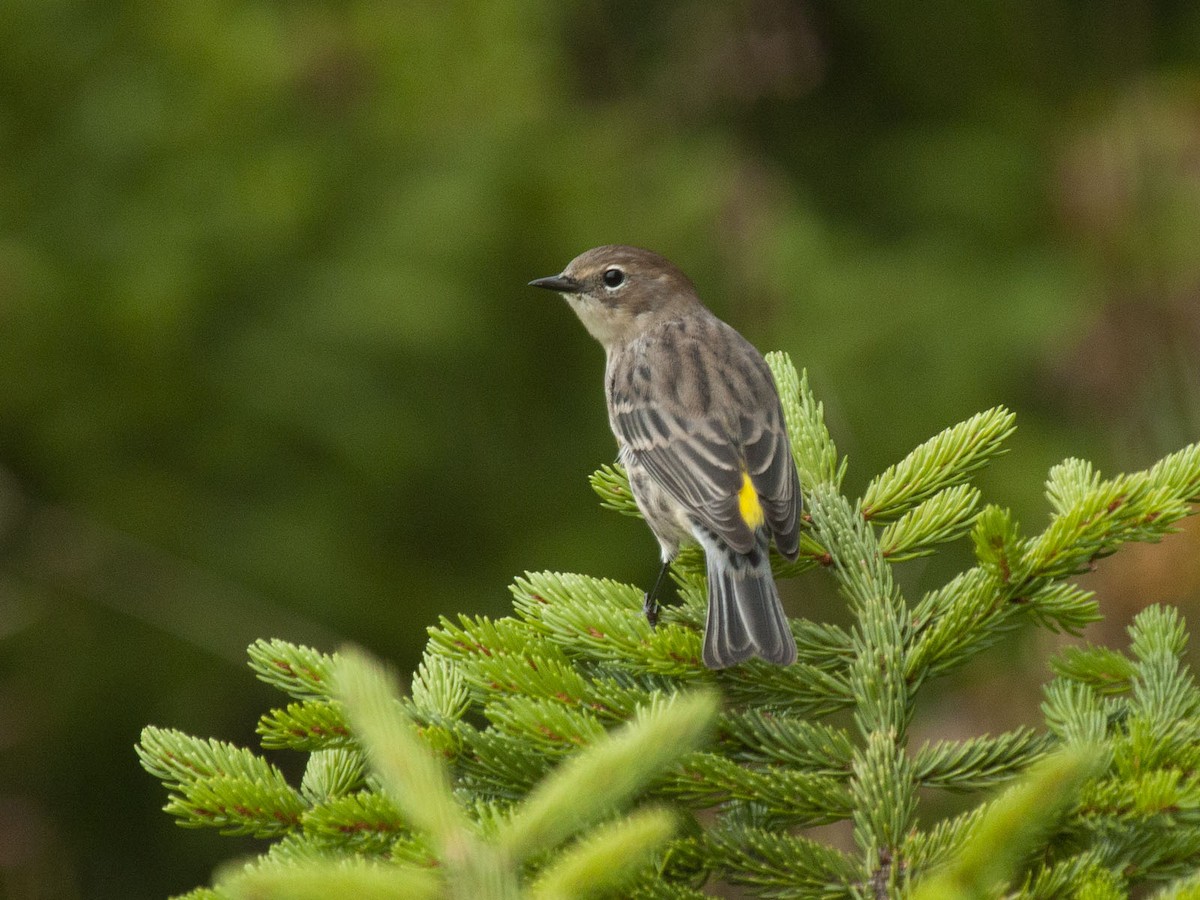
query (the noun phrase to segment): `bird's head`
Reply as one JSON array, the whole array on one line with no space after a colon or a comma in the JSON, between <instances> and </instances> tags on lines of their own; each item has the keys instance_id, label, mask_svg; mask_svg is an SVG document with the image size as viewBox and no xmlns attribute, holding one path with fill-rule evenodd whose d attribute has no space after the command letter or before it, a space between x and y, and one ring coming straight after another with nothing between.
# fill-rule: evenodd
<instances>
[{"instance_id":1,"label":"bird's head","mask_svg":"<svg viewBox=\"0 0 1200 900\"><path fill-rule=\"evenodd\" d=\"M589 250L572 260L560 274L533 280L529 285L556 291L566 299L591 334L606 348L626 343L662 320L676 316L699 302L694 286L687 276L669 261L655 253L640 248L618 245L607 245Z\"/></svg>"}]
</instances>

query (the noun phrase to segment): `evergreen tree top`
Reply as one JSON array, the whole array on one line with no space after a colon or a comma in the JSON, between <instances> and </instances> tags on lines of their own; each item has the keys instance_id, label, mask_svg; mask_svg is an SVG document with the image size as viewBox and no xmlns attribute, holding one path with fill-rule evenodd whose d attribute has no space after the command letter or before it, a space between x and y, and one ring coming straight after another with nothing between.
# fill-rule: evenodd
<instances>
[{"instance_id":1,"label":"evergreen tree top","mask_svg":"<svg viewBox=\"0 0 1200 900\"><path fill-rule=\"evenodd\" d=\"M372 896L503 898L703 898L707 885L732 882L761 897L1119 897L1148 884L1162 897L1197 897L1200 856L1200 692L1182 661L1187 635L1178 613L1162 606L1145 609L1132 624L1129 654L1100 647L1071 647L1056 658L1039 726L913 747L908 730L928 679L947 677L1013 629L1037 627L1073 633L1100 617L1097 599L1069 579L1128 542L1162 539L1200 500L1200 446L1191 445L1142 471L1104 479L1085 461L1068 460L1051 470L1045 487L1051 515L1043 531L1027 535L1004 508L983 504L971 477L1004 451L1015 422L1002 407L980 413L930 439L872 480L858 499L841 492L845 470L805 376L783 354L770 355L808 505L800 558L772 560L779 578L823 566L849 605L850 627L793 620L800 660L786 669L755 663L713 673L699 663L704 569L698 550L681 554L673 569L682 600L652 629L641 614L642 590L602 578L542 572L515 580L512 617L441 619L406 697L356 649L329 654L279 641L259 641L249 649L254 673L293 699L259 720L263 747L309 754L298 788L261 754L149 726L137 748L144 766L168 788L167 810L182 824L271 839L262 857L221 873L193 898ZM969 535L975 564L911 603L893 579L893 566ZM591 478L604 506L636 516L622 469L605 465ZM951 818L928 822L921 809L929 790L978 795L977 803ZM805 833L807 827L849 821L854 845L834 846Z\"/></svg>"}]
</instances>

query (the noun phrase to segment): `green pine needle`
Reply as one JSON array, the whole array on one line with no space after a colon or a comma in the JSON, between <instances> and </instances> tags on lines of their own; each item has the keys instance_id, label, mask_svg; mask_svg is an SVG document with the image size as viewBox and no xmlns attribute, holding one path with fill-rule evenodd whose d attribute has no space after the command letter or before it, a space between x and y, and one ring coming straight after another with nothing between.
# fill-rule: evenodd
<instances>
[{"instance_id":1,"label":"green pine needle","mask_svg":"<svg viewBox=\"0 0 1200 900\"><path fill-rule=\"evenodd\" d=\"M352 897L356 900L396 900L399 896L409 900L444 897L439 879L431 872L410 866L402 866L354 857L334 861L274 866L266 865L228 876L221 881L222 895L235 900L266 900L270 898L286 898L290 900L327 900L332 897Z\"/></svg>"},{"instance_id":2,"label":"green pine needle","mask_svg":"<svg viewBox=\"0 0 1200 900\"><path fill-rule=\"evenodd\" d=\"M941 491L908 510L898 519L888 524L879 537L882 554L894 563L932 554L938 545L955 540L968 532L973 525L980 496L979 489L969 485L957 485Z\"/></svg>"},{"instance_id":3,"label":"green pine needle","mask_svg":"<svg viewBox=\"0 0 1200 900\"><path fill-rule=\"evenodd\" d=\"M809 386L807 371L799 375L788 355L778 352L770 352L765 358L771 370L781 399L786 427L790 436L802 488L808 489L817 486L839 487L845 473L845 460L839 463L837 451L824 420L823 405L815 399Z\"/></svg>"},{"instance_id":4,"label":"green pine needle","mask_svg":"<svg viewBox=\"0 0 1200 900\"><path fill-rule=\"evenodd\" d=\"M652 778L701 745L708 736L716 711L716 697L710 693L702 692L664 698L622 728L571 757L538 786L499 835L500 843L513 858L522 859L537 849L554 846L622 806Z\"/></svg>"},{"instance_id":5,"label":"green pine needle","mask_svg":"<svg viewBox=\"0 0 1200 900\"><path fill-rule=\"evenodd\" d=\"M952 862L935 876L921 883L913 894L915 900L991 900L1003 893L1003 887L1009 883L1023 854L1051 829L1078 795L1081 785L1097 764L1097 750L1081 746L1060 752L1038 763L1020 783L1007 791L974 826L969 838Z\"/></svg>"},{"instance_id":6,"label":"green pine needle","mask_svg":"<svg viewBox=\"0 0 1200 900\"><path fill-rule=\"evenodd\" d=\"M847 461L839 457L807 378L782 354L769 354L806 499L799 560L770 559L776 578L800 574L836 586L848 604L846 625L792 620L799 661L785 668L757 661L710 673L698 659L707 603L703 551L686 546L671 567L680 603L664 607L656 629L645 622L642 587L584 575L534 571L515 580L512 616L444 618L433 628L409 697L402 698L384 671L355 650L331 654L277 640L257 641L249 650L253 672L289 697L258 722L264 748L308 755L299 789L253 750L147 727L137 748L143 766L167 787L167 811L183 825L258 836L273 842L257 860L219 875L215 887L192 892L195 900L269 896L441 896L463 900L611 896L659 900L700 900L723 884L740 885L748 897L1118 897L1161 885L1160 898L1195 896L1200 841L1200 689L1185 662L1187 628L1174 609L1150 606L1134 620L1128 652L1069 645L1053 660L1038 726L912 746L908 726L920 714L930 678L948 677L1013 630L1034 627L1073 634L1100 617L1100 599L1071 580L1129 541L1158 541L1200 500L1200 445L1191 445L1142 471L1105 478L1084 460L1065 460L1046 477L1049 519L1042 531L1026 536L1007 510L985 502L970 477L1002 452L1014 422L1006 409L991 409L941 432L871 481L859 502L840 491ZM910 603L893 564L932 553L969 533L977 562ZM637 516L622 468L610 464L590 479L604 506ZM939 791L976 796L960 814L931 822L926 797ZM801 828L825 825L842 829L839 850Z\"/></svg>"},{"instance_id":7,"label":"green pine needle","mask_svg":"<svg viewBox=\"0 0 1200 900\"><path fill-rule=\"evenodd\" d=\"M248 649L251 668L261 680L287 693L298 700L325 700L331 697L330 676L336 661L336 656L321 653L311 648L275 639L255 641Z\"/></svg>"},{"instance_id":8,"label":"green pine needle","mask_svg":"<svg viewBox=\"0 0 1200 900\"><path fill-rule=\"evenodd\" d=\"M588 478L593 489L600 498L602 507L630 516L641 518L641 513L633 497L624 467L619 464L605 464Z\"/></svg>"},{"instance_id":9,"label":"green pine needle","mask_svg":"<svg viewBox=\"0 0 1200 900\"><path fill-rule=\"evenodd\" d=\"M529 894L530 900L582 900L597 896L609 896L629 882L646 864L663 843L672 836L676 827L675 816L667 809L651 808L636 812L629 816L600 826L574 845L570 846L544 870L531 887Z\"/></svg>"},{"instance_id":10,"label":"green pine needle","mask_svg":"<svg viewBox=\"0 0 1200 900\"><path fill-rule=\"evenodd\" d=\"M972 474L1005 451L1002 444L1015 430L1015 416L1003 407L995 407L947 429L918 447L903 459L872 480L864 494L861 503L864 516L876 521L891 521L938 492L962 483Z\"/></svg>"},{"instance_id":11,"label":"green pine needle","mask_svg":"<svg viewBox=\"0 0 1200 900\"><path fill-rule=\"evenodd\" d=\"M352 648L342 652L333 673L336 694L345 708L347 717L388 797L416 829L428 835L439 856L450 865L472 851L476 843L464 813L453 797L447 774L427 747L420 741L412 724L405 715L394 688L386 673L359 651Z\"/></svg>"}]
</instances>

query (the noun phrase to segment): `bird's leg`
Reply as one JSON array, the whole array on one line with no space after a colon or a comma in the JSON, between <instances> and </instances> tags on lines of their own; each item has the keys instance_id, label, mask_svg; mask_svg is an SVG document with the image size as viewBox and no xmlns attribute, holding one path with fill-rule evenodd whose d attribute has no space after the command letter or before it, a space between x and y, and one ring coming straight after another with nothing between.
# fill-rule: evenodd
<instances>
[{"instance_id":1,"label":"bird's leg","mask_svg":"<svg viewBox=\"0 0 1200 900\"><path fill-rule=\"evenodd\" d=\"M662 566L651 590L644 594L643 611L648 622L652 628L656 627L659 613L658 597L670 566L670 560L663 562Z\"/></svg>"}]
</instances>

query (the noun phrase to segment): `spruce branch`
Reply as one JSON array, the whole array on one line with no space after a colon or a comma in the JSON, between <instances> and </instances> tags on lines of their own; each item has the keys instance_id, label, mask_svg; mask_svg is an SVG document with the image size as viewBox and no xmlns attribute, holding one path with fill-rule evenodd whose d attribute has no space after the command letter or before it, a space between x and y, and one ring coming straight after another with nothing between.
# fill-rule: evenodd
<instances>
[{"instance_id":1,"label":"spruce branch","mask_svg":"<svg viewBox=\"0 0 1200 900\"><path fill-rule=\"evenodd\" d=\"M515 607L522 619L531 625L542 638L562 648L567 655L583 656L596 661L620 659L626 664L635 659L639 668L646 672L673 676L683 679L696 679L700 647L698 634L664 623L658 628L651 627L642 612L643 592L635 586L619 584L610 580L547 572L529 574L514 586Z\"/></svg>"},{"instance_id":2,"label":"spruce branch","mask_svg":"<svg viewBox=\"0 0 1200 900\"><path fill-rule=\"evenodd\" d=\"M1026 879L1020 889L1011 894L1017 900L1052 900L1069 895L1073 892L1080 897L1091 897L1090 891L1100 888L1099 897L1107 898L1111 874L1102 864L1099 855L1091 851L1084 851L1067 857L1044 867ZM1125 890L1119 897L1128 896Z\"/></svg>"},{"instance_id":3,"label":"spruce branch","mask_svg":"<svg viewBox=\"0 0 1200 900\"><path fill-rule=\"evenodd\" d=\"M769 817L776 825L803 826L826 824L846 818L852 810L852 797L843 778L825 776L779 767L744 767L717 753L699 753L688 758L680 770L661 780L656 786L656 794L685 803L696 808L704 808L736 801L755 805L760 814Z\"/></svg>"},{"instance_id":4,"label":"spruce branch","mask_svg":"<svg viewBox=\"0 0 1200 900\"><path fill-rule=\"evenodd\" d=\"M825 422L823 404L817 401L810 388L807 373L799 374L787 354L778 351L766 354L765 359L772 372L781 401L786 427L789 434L801 482L807 488L818 485L824 485L836 489L840 487L846 470L846 460L839 461L837 451Z\"/></svg>"},{"instance_id":5,"label":"spruce branch","mask_svg":"<svg viewBox=\"0 0 1200 900\"><path fill-rule=\"evenodd\" d=\"M915 755L913 763L913 776L922 786L943 788L955 791L973 791L987 788L1011 779L1046 753L1050 741L1028 728L1019 728L1011 732L996 736L982 736L962 741L945 741L923 745Z\"/></svg>"},{"instance_id":6,"label":"spruce branch","mask_svg":"<svg viewBox=\"0 0 1200 900\"><path fill-rule=\"evenodd\" d=\"M760 897L894 898L920 896L1116 897L1147 884L1163 885L1162 897L1188 896L1200 850L1200 693L1184 661L1186 629L1176 612L1152 607L1134 621L1128 653L1090 646L1068 648L1056 658L1043 703L1044 726L911 747L908 729L929 678L948 676L1015 628L1075 632L1100 616L1098 599L1070 579L1128 541L1158 541L1200 497L1200 447L1187 447L1143 471L1106 478L1084 461L1066 460L1047 475L1047 527L1029 536L1005 509L985 502L970 476L1003 451L1013 417L993 409L941 432L872 481L859 502L840 491L847 462L838 455L808 381L782 353L769 356L806 496L798 561L771 558L774 574L786 578L820 566L847 601L850 622L844 626L794 619L798 663L783 668L757 662L709 673L697 660L706 607L705 564L699 548L684 549L671 569L681 597L651 630L642 614L642 588L598 577L533 571L515 580L512 616L443 618L432 630L409 697L401 697L380 668L355 651L328 654L278 641L257 641L249 650L255 674L291 698L258 722L264 747L309 755L298 790L252 751L148 727L138 750L144 766L168 787L168 810L180 823L260 834L274 841L262 857L193 894L197 898L371 894L497 898L621 895L648 900L699 900L704 883L722 879ZM969 534L976 563L909 604L892 567ZM637 515L620 466L605 466L591 478L603 506ZM920 808L928 791L978 795L1001 788L954 817L931 821ZM852 823L856 850L839 851L793 829L845 821Z\"/></svg>"},{"instance_id":7,"label":"spruce branch","mask_svg":"<svg viewBox=\"0 0 1200 900\"><path fill-rule=\"evenodd\" d=\"M704 692L684 697L677 695L663 698L634 719L621 730L591 744L585 752L574 756L538 786L499 835L500 845L515 858L522 859L536 849L555 845L624 805L654 775L697 748L707 736L716 712L716 697Z\"/></svg>"},{"instance_id":8,"label":"spruce branch","mask_svg":"<svg viewBox=\"0 0 1200 900\"><path fill-rule=\"evenodd\" d=\"M656 851L674 834L676 823L672 813L662 808L649 808L634 813L626 818L602 825L585 838L569 848L541 873L530 889L530 900L580 900L599 895L609 895L629 882L645 865Z\"/></svg>"},{"instance_id":9,"label":"spruce branch","mask_svg":"<svg viewBox=\"0 0 1200 900\"><path fill-rule=\"evenodd\" d=\"M886 896L899 889L902 879L895 867L916 810L916 781L904 746L911 709L904 663L908 610L894 583L890 565L884 560L878 538L859 510L853 508L845 497L819 486L809 494L813 528L820 542L834 551L834 573L858 623L853 636L856 655L849 668L849 683L856 702L854 720L865 744L852 753L850 791L856 840L864 855L863 870L877 895Z\"/></svg>"},{"instance_id":10,"label":"spruce branch","mask_svg":"<svg viewBox=\"0 0 1200 900\"><path fill-rule=\"evenodd\" d=\"M637 506L628 482L628 477L623 465L619 464L606 464L589 476L589 481L593 489L600 498L602 507L629 516L641 518L641 513Z\"/></svg>"},{"instance_id":11,"label":"spruce branch","mask_svg":"<svg viewBox=\"0 0 1200 900\"><path fill-rule=\"evenodd\" d=\"M854 748L850 736L843 730L786 714L768 713L761 710L749 710L739 713L729 713L722 719L723 745L733 759L748 763L790 763L814 774L836 777L849 775Z\"/></svg>"},{"instance_id":12,"label":"spruce branch","mask_svg":"<svg viewBox=\"0 0 1200 900\"><path fill-rule=\"evenodd\" d=\"M431 646L452 661L465 662L469 659L481 656L509 655L522 656L531 649L536 636L516 621L508 618L493 621L484 617L471 617L459 614L457 623L446 617L440 617L438 627L430 629ZM486 690L486 686L470 685L480 690Z\"/></svg>"},{"instance_id":13,"label":"spruce branch","mask_svg":"<svg viewBox=\"0 0 1200 900\"><path fill-rule=\"evenodd\" d=\"M849 886L857 879L859 873L853 861L841 852L813 840L759 827L733 825L712 830L705 838L703 852L707 859L725 871L730 882L762 889L764 894L808 897L838 900L852 896Z\"/></svg>"},{"instance_id":14,"label":"spruce branch","mask_svg":"<svg viewBox=\"0 0 1200 900\"><path fill-rule=\"evenodd\" d=\"M751 707L765 707L775 711L816 717L854 706L854 694L846 672L824 668L804 663L796 663L784 669L756 661L736 669L722 672L719 681L726 696L735 703Z\"/></svg>"},{"instance_id":15,"label":"spruce branch","mask_svg":"<svg viewBox=\"0 0 1200 900\"><path fill-rule=\"evenodd\" d=\"M270 749L290 748L296 750L318 751L349 744L350 733L339 705L329 702L307 701L289 704L286 708L273 710L261 718L256 730L262 738L263 746Z\"/></svg>"},{"instance_id":16,"label":"spruce branch","mask_svg":"<svg viewBox=\"0 0 1200 900\"><path fill-rule=\"evenodd\" d=\"M261 680L300 701L331 699L330 675L336 663L336 656L321 653L311 648L293 644L277 639L255 641L248 649L251 668Z\"/></svg>"},{"instance_id":17,"label":"spruce branch","mask_svg":"<svg viewBox=\"0 0 1200 900\"><path fill-rule=\"evenodd\" d=\"M524 741L493 728L479 729L465 727L463 731L464 753L457 761L462 781L482 797L489 799L515 800L524 795L548 772L555 759L545 753L531 753Z\"/></svg>"},{"instance_id":18,"label":"spruce branch","mask_svg":"<svg viewBox=\"0 0 1200 900\"><path fill-rule=\"evenodd\" d=\"M1007 791L973 826L969 837L953 861L937 874L921 883L914 893L914 900L953 900L973 898L989 900L1001 894L1005 885L1011 882L1021 859L1056 823L1076 797L1083 782L1097 765L1097 753L1094 747L1080 745L1050 756L1035 765L1021 782Z\"/></svg>"},{"instance_id":19,"label":"spruce branch","mask_svg":"<svg viewBox=\"0 0 1200 900\"><path fill-rule=\"evenodd\" d=\"M855 756L850 790L853 801L853 819L856 840L864 855L862 866L868 883L876 895L891 896L905 883L899 866L903 865L903 841L912 827L916 811L916 784L911 762L902 747L898 747L892 733L876 731L866 736L866 747Z\"/></svg>"},{"instance_id":20,"label":"spruce branch","mask_svg":"<svg viewBox=\"0 0 1200 900\"><path fill-rule=\"evenodd\" d=\"M391 852L400 838L410 839L408 847L410 858L415 856L428 865L436 861L436 855L427 841L412 838L408 822L391 799L384 794L373 790L360 790L341 796L335 796L315 801L304 817L304 835L328 847L352 846L357 853L381 857ZM413 845L419 843L422 853L412 854Z\"/></svg>"},{"instance_id":21,"label":"spruce branch","mask_svg":"<svg viewBox=\"0 0 1200 900\"><path fill-rule=\"evenodd\" d=\"M1086 626L1103 619L1094 592L1086 590L1071 582L1050 582L1011 602L1017 608L1013 615L1025 614L1038 624L1052 632L1065 633L1078 636Z\"/></svg>"},{"instance_id":22,"label":"spruce branch","mask_svg":"<svg viewBox=\"0 0 1200 900\"><path fill-rule=\"evenodd\" d=\"M177 731L147 726L136 749L144 768L164 782L171 792L165 810L177 817L181 825L193 827L216 827L226 834L243 834L269 838L285 834L297 825L304 807L302 798L289 785L280 771L250 751L221 741L196 739Z\"/></svg>"},{"instance_id":23,"label":"spruce branch","mask_svg":"<svg viewBox=\"0 0 1200 900\"><path fill-rule=\"evenodd\" d=\"M417 831L427 836L436 855L442 861L453 895L468 898L481 884L493 883L504 894L515 893L515 887L504 878L498 861L481 846L465 814L453 796L447 773L425 744L421 742L385 672L358 650L343 651L334 670L334 692L346 709L347 717L388 797Z\"/></svg>"},{"instance_id":24,"label":"spruce branch","mask_svg":"<svg viewBox=\"0 0 1200 900\"><path fill-rule=\"evenodd\" d=\"M1066 647L1052 662L1052 667L1057 674L1068 680L1081 683L1102 694L1121 694L1129 691L1136 671L1134 664L1123 654L1105 647L1087 646L1086 648Z\"/></svg>"},{"instance_id":25,"label":"spruce branch","mask_svg":"<svg viewBox=\"0 0 1200 900\"><path fill-rule=\"evenodd\" d=\"M1054 510L1046 530L1034 537L1024 539L1008 511L989 505L977 517L971 534L980 565L958 577L944 588L930 592L917 606L918 644L907 663L909 679L919 679L953 669L1015 627L1023 614L1070 633L1099 617L1091 595L1063 580L1083 571L1127 541L1156 541L1171 531L1174 523L1190 512L1189 503L1200 480L1200 454L1187 448L1148 470L1104 480L1086 464L1070 460L1054 468L1047 481L1047 495Z\"/></svg>"},{"instance_id":26,"label":"spruce branch","mask_svg":"<svg viewBox=\"0 0 1200 900\"><path fill-rule=\"evenodd\" d=\"M461 718L469 708L470 696L461 670L444 657L426 653L421 662L411 685L411 701L414 713L441 721L455 721Z\"/></svg>"},{"instance_id":27,"label":"spruce branch","mask_svg":"<svg viewBox=\"0 0 1200 900\"><path fill-rule=\"evenodd\" d=\"M1002 444L1015 430L1015 416L1003 407L996 407L952 426L918 447L902 460L887 469L870 483L862 498L863 516L876 521L891 521L939 492L963 483L969 476L1005 451Z\"/></svg>"},{"instance_id":28,"label":"spruce branch","mask_svg":"<svg viewBox=\"0 0 1200 900\"><path fill-rule=\"evenodd\" d=\"M1130 541L1154 542L1171 532L1174 524L1190 513L1200 475L1200 452L1193 446L1169 457L1150 469L1102 480L1089 464L1071 459L1051 470L1047 483L1047 495L1054 509L1050 524L1041 534L1027 542L1020 567L1029 577L1060 577L1085 571L1095 559L1112 554L1120 544Z\"/></svg>"},{"instance_id":29,"label":"spruce branch","mask_svg":"<svg viewBox=\"0 0 1200 900\"><path fill-rule=\"evenodd\" d=\"M183 785L163 809L178 816L181 824L217 828L222 834L272 838L287 834L299 824L304 805L297 793L280 778L272 783L237 776L215 776Z\"/></svg>"},{"instance_id":30,"label":"spruce branch","mask_svg":"<svg viewBox=\"0 0 1200 900\"><path fill-rule=\"evenodd\" d=\"M361 784L365 771L365 760L356 748L338 748L340 749L314 751L310 755L302 780L300 791L305 800L314 805L346 794Z\"/></svg>"},{"instance_id":31,"label":"spruce branch","mask_svg":"<svg viewBox=\"0 0 1200 900\"><path fill-rule=\"evenodd\" d=\"M577 707L566 705L557 700L511 695L485 705L485 714L496 729L514 737L543 753L554 756L567 754L576 748L585 746L599 739L605 732L603 725L594 715Z\"/></svg>"},{"instance_id":32,"label":"spruce branch","mask_svg":"<svg viewBox=\"0 0 1200 900\"><path fill-rule=\"evenodd\" d=\"M937 545L955 540L967 533L972 527L980 497L980 491L972 485L960 484L938 492L908 510L884 528L879 539L883 556L895 563L933 554Z\"/></svg>"},{"instance_id":33,"label":"spruce branch","mask_svg":"<svg viewBox=\"0 0 1200 900\"><path fill-rule=\"evenodd\" d=\"M915 828L907 835L903 847L903 858L911 871L918 873L930 873L942 867L959 853L994 803L994 798L957 815L937 821L926 832Z\"/></svg>"},{"instance_id":34,"label":"spruce branch","mask_svg":"<svg viewBox=\"0 0 1200 900\"><path fill-rule=\"evenodd\" d=\"M331 897L353 897L357 900L393 900L401 896L408 900L433 900L443 896L438 878L427 870L357 857L350 857L337 860L279 865L263 865L248 867L246 871L229 874L220 880L221 888L217 896L231 900L266 900L270 898L288 898L292 900L327 900ZM398 891L398 885L403 885L402 892Z\"/></svg>"},{"instance_id":35,"label":"spruce branch","mask_svg":"<svg viewBox=\"0 0 1200 900\"><path fill-rule=\"evenodd\" d=\"M1102 744L1108 725L1108 713L1105 706L1087 685L1061 679L1050 683L1045 689L1046 699L1041 706L1050 732L1066 744Z\"/></svg>"}]
</instances>

